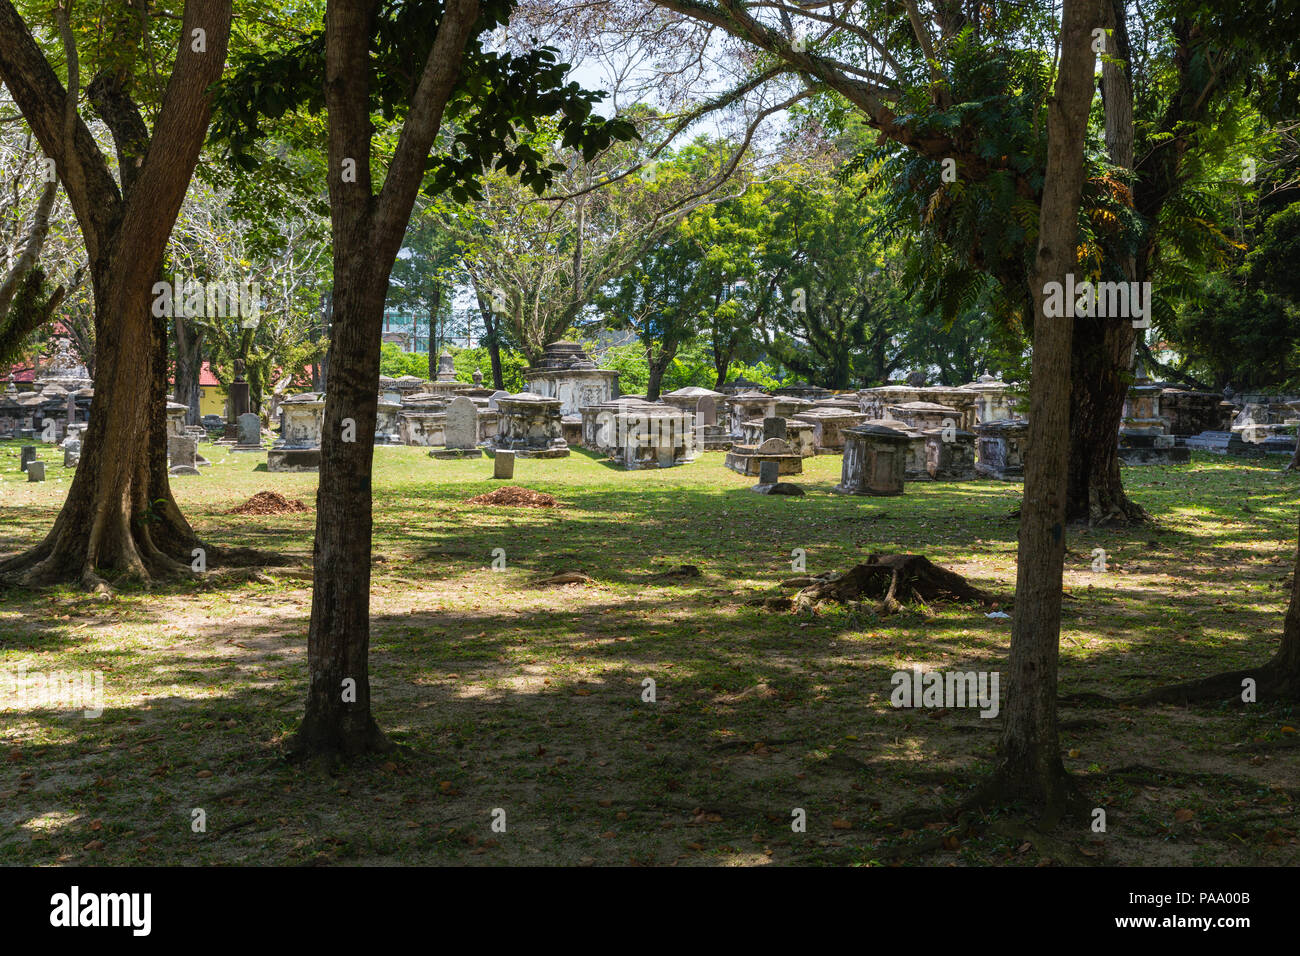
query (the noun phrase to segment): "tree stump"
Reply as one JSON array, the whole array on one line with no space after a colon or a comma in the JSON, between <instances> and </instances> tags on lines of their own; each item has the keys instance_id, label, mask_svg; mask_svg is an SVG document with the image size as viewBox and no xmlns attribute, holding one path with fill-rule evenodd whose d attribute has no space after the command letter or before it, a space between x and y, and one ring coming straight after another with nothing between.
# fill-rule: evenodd
<instances>
[{"instance_id":1,"label":"tree stump","mask_svg":"<svg viewBox=\"0 0 1300 956\"><path fill-rule=\"evenodd\" d=\"M932 563L926 556L910 554L869 555L867 562L855 566L843 574L829 577L801 589L793 598L793 607L811 609L826 601L841 603L870 599L879 601L881 610L890 614L900 610L904 604L926 604L937 601L973 602L986 605L1011 603L989 592L973 587L962 576Z\"/></svg>"}]
</instances>

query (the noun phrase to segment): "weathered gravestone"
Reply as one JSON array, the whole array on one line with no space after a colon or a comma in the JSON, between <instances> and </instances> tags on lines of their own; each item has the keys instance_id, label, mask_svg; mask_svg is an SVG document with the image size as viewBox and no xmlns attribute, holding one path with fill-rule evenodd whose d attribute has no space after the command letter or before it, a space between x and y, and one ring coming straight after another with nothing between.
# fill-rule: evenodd
<instances>
[{"instance_id":1,"label":"weathered gravestone","mask_svg":"<svg viewBox=\"0 0 1300 956\"><path fill-rule=\"evenodd\" d=\"M170 475L188 475L197 476L201 473L197 470L197 444L195 440L188 436L169 435L167 443L168 447L168 457L171 463L169 471Z\"/></svg>"},{"instance_id":2,"label":"weathered gravestone","mask_svg":"<svg viewBox=\"0 0 1300 956\"><path fill-rule=\"evenodd\" d=\"M260 417L254 413L248 412L240 415L237 422L238 429L237 442L232 451L262 451Z\"/></svg>"},{"instance_id":3,"label":"weathered gravestone","mask_svg":"<svg viewBox=\"0 0 1300 956\"><path fill-rule=\"evenodd\" d=\"M482 451L477 447L478 433L478 410L471 399L459 395L448 403L444 423L445 449L431 451L430 456L441 459L481 457Z\"/></svg>"},{"instance_id":4,"label":"weathered gravestone","mask_svg":"<svg viewBox=\"0 0 1300 956\"><path fill-rule=\"evenodd\" d=\"M717 424L717 414L716 401L713 396L704 396L698 401L696 411L696 424L700 426L712 426Z\"/></svg>"},{"instance_id":5,"label":"weathered gravestone","mask_svg":"<svg viewBox=\"0 0 1300 956\"><path fill-rule=\"evenodd\" d=\"M35 446L22 446L20 456L20 471L26 471L30 462L36 460L36 450Z\"/></svg>"},{"instance_id":6,"label":"weathered gravestone","mask_svg":"<svg viewBox=\"0 0 1300 956\"><path fill-rule=\"evenodd\" d=\"M759 483L751 487L752 491L760 494L798 496L804 495L803 489L797 485L779 480L780 470L780 465L777 461L765 460L759 463Z\"/></svg>"},{"instance_id":7,"label":"weathered gravestone","mask_svg":"<svg viewBox=\"0 0 1300 956\"><path fill-rule=\"evenodd\" d=\"M776 439L787 440L787 427L786 420L781 417L765 417L763 420L763 440Z\"/></svg>"},{"instance_id":8,"label":"weathered gravestone","mask_svg":"<svg viewBox=\"0 0 1300 956\"><path fill-rule=\"evenodd\" d=\"M512 479L513 475L515 460L515 455L513 451L506 451L500 450L495 453L493 479Z\"/></svg>"},{"instance_id":9,"label":"weathered gravestone","mask_svg":"<svg viewBox=\"0 0 1300 956\"><path fill-rule=\"evenodd\" d=\"M499 390L493 393L489 398L488 405L488 409L495 411L498 409L498 401L502 398L509 398L510 392Z\"/></svg>"},{"instance_id":10,"label":"weathered gravestone","mask_svg":"<svg viewBox=\"0 0 1300 956\"><path fill-rule=\"evenodd\" d=\"M43 482L45 479L45 462L41 461L33 460L27 463L26 471L29 482Z\"/></svg>"}]
</instances>

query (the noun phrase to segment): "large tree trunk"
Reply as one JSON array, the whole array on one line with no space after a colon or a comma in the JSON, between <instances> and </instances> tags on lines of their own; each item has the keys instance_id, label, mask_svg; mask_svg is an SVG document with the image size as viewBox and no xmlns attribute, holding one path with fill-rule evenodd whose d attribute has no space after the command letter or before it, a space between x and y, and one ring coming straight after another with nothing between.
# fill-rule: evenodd
<instances>
[{"instance_id":1,"label":"large tree trunk","mask_svg":"<svg viewBox=\"0 0 1300 956\"><path fill-rule=\"evenodd\" d=\"M1070 461L1067 521L1094 524L1144 522L1146 512L1127 497L1122 485L1118 454L1118 432L1131 375L1135 343L1139 334L1129 319L1077 318L1072 350ZM1106 144L1110 160L1118 168L1132 172L1134 164L1133 94L1130 76L1131 58L1124 0L1103 0L1102 11L1106 27L1111 29L1101 69ZM1117 263L1124 282L1138 279L1136 257L1129 252Z\"/></svg>"},{"instance_id":2,"label":"large tree trunk","mask_svg":"<svg viewBox=\"0 0 1300 956\"><path fill-rule=\"evenodd\" d=\"M1076 268L1075 242L1083 179L1084 137L1093 87L1092 29L1100 22L1098 0L1064 0L1060 64L1055 93L1049 102L1048 153L1037 256L1029 284L1036 311L1033 343L1029 441L1019 535L1017 583L1009 660L1008 693L993 785L984 795L1025 802L1053 823L1065 809L1072 789L1060 757L1057 723L1057 679L1069 436L1072 319L1046 317L1043 306L1047 282L1061 282Z\"/></svg>"},{"instance_id":3,"label":"large tree trunk","mask_svg":"<svg viewBox=\"0 0 1300 956\"><path fill-rule=\"evenodd\" d=\"M30 587L72 580L92 589L106 585L101 572L140 580L189 570L190 551L199 543L171 496L166 461L166 377L157 364L166 357L165 321L151 317L149 287L110 276L96 281L97 345L99 364L83 453L65 503L51 530L39 546L0 564L0 574Z\"/></svg>"},{"instance_id":4,"label":"large tree trunk","mask_svg":"<svg viewBox=\"0 0 1300 956\"><path fill-rule=\"evenodd\" d=\"M671 363L676 353L676 348L670 349L661 349L658 355L648 356L648 368L647 399L652 402L658 401L662 380L667 368Z\"/></svg>"},{"instance_id":5,"label":"large tree trunk","mask_svg":"<svg viewBox=\"0 0 1300 956\"><path fill-rule=\"evenodd\" d=\"M326 395L314 551L314 581L311 624L308 637L309 683L305 715L292 746L305 752L352 755L391 747L371 716L368 666L372 509L371 482L383 308L388 276L365 275L375 267L362 245L360 256L355 245L336 237L335 268L336 284L334 335L330 348L330 388ZM345 418L352 420L355 441L344 441Z\"/></svg>"},{"instance_id":6,"label":"large tree trunk","mask_svg":"<svg viewBox=\"0 0 1300 956\"><path fill-rule=\"evenodd\" d=\"M1128 319L1078 318L1072 348L1070 446L1067 521L1093 524L1142 522L1147 516L1143 509L1127 497L1122 485L1118 453L1118 431L1122 421L1123 407L1131 379L1131 364L1136 331Z\"/></svg>"},{"instance_id":7,"label":"large tree trunk","mask_svg":"<svg viewBox=\"0 0 1300 956\"><path fill-rule=\"evenodd\" d=\"M327 6L325 84L329 124L329 186L334 254L334 315L318 489L312 615L308 639L309 684L303 721L288 747L299 755L329 759L387 750L392 747L372 717L368 665L372 506L371 476L376 419L383 312L390 272L404 237L429 152L441 123L443 110L459 75L464 49L480 10L476 0L448 0L380 194L374 196L368 161L357 162L356 182L343 183L340 173L346 159L371 156L369 35L375 11L374 0L330 0Z\"/></svg>"},{"instance_id":8,"label":"large tree trunk","mask_svg":"<svg viewBox=\"0 0 1300 956\"><path fill-rule=\"evenodd\" d=\"M174 380L174 401L189 406L186 422L190 425L198 425L200 418L200 379L202 367L202 328L189 322L185 318L178 316L174 319L176 358Z\"/></svg>"}]
</instances>

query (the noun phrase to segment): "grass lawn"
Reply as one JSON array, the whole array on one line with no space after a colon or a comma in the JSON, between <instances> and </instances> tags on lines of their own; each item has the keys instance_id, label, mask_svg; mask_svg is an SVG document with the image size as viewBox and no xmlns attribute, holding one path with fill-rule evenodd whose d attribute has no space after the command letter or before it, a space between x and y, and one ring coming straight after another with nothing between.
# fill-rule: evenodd
<instances>
[{"instance_id":1,"label":"grass lawn","mask_svg":"<svg viewBox=\"0 0 1300 956\"><path fill-rule=\"evenodd\" d=\"M940 606L881 617L868 607L803 616L768 611L745 602L782 592L795 548L805 551L808 573L847 568L870 552L920 552L986 589L1014 589L1018 483L910 484L900 499L834 496L839 456L805 460L804 498L754 496L715 452L681 469L627 473L578 452L563 460L517 462L515 484L559 497L552 510L473 506L465 500L493 488L491 460L434 462L419 448L376 448L371 671L377 721L403 750L333 775L282 761L279 748L301 715L314 513L248 518L226 513L258 491L272 490L314 506L316 474L267 474L263 459L205 445L203 477L172 479L180 503L201 537L221 546L249 545L294 555L295 568L221 572L99 600L71 590L0 592L0 864L891 864L1300 864L1294 803L1300 791L1300 715L1284 708L1123 708L1100 700L1267 659L1281 632L1295 538L1298 476L1281 474L1282 458L1257 464L1197 454L1190 466L1128 469L1129 492L1156 517L1149 528L1070 532L1061 654L1062 740L1068 767L1107 817L1106 833L1064 829L1047 839L995 824L970 835L944 824L942 812L967 794L993 755L999 722L969 710L894 709L890 675L901 668L1002 670L1010 625L976 606ZM34 544L53 521L72 475L47 448L49 482L29 485L18 469L18 442L0 443L0 555ZM19 706L6 678L24 663L28 671L102 670L107 706L102 716ZM543 573L583 570L594 583L536 588ZM807 832L791 832L793 809L806 810ZM1106 551L1106 571L1092 571L1095 548ZM495 809L505 810L506 832L491 830ZM655 681L656 702L642 701L644 679ZM661 576L689 563L698 577ZM495 548L505 549L505 570L491 568ZM201 808L207 832L191 827Z\"/></svg>"}]
</instances>

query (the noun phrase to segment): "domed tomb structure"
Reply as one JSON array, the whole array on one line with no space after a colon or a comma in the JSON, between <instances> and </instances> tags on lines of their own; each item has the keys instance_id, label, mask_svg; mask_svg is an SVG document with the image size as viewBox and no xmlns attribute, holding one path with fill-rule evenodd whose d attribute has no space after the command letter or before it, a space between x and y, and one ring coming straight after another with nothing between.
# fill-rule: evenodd
<instances>
[{"instance_id":1,"label":"domed tomb structure","mask_svg":"<svg viewBox=\"0 0 1300 956\"><path fill-rule=\"evenodd\" d=\"M557 342L546 346L539 364L524 370L523 375L530 394L559 400L561 416L580 415L583 407L605 403L618 396L618 371L598 368L579 344L570 342Z\"/></svg>"}]
</instances>

